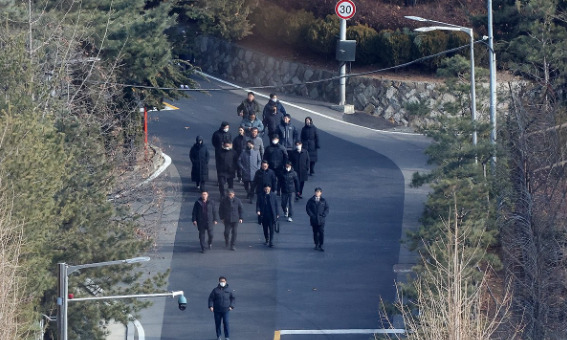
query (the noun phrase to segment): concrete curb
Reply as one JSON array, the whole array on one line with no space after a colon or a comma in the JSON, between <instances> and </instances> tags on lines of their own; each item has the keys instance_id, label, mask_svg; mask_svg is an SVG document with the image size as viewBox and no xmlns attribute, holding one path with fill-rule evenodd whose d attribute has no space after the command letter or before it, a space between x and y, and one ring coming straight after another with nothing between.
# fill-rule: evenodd
<instances>
[{"instance_id":1,"label":"concrete curb","mask_svg":"<svg viewBox=\"0 0 567 340\"><path fill-rule=\"evenodd\" d=\"M137 185L137 187L147 184L156 178L162 173L171 165L172 161L170 157L164 153L162 152L160 148L155 147L151 146L157 151L159 151L160 156L164 158L164 163L149 177L145 180Z\"/></svg>"}]
</instances>

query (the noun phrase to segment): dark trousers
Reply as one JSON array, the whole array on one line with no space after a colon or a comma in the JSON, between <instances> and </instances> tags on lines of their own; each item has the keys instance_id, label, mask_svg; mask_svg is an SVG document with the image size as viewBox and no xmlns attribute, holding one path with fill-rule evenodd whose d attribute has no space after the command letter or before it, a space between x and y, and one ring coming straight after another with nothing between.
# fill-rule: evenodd
<instances>
[{"instance_id":1,"label":"dark trousers","mask_svg":"<svg viewBox=\"0 0 567 340\"><path fill-rule=\"evenodd\" d=\"M313 224L310 226L312 226L314 242L316 246L322 246L324 242L324 224L318 225Z\"/></svg>"},{"instance_id":2,"label":"dark trousers","mask_svg":"<svg viewBox=\"0 0 567 340\"><path fill-rule=\"evenodd\" d=\"M221 197L223 197L225 196L227 192L227 188L226 187L228 183L228 189L233 189L233 178L231 177L224 176L220 175L218 178L219 190Z\"/></svg>"},{"instance_id":3,"label":"dark trousers","mask_svg":"<svg viewBox=\"0 0 567 340\"><path fill-rule=\"evenodd\" d=\"M300 184L299 191L300 195L302 195L304 186L305 185L305 181L301 181Z\"/></svg>"},{"instance_id":4,"label":"dark trousers","mask_svg":"<svg viewBox=\"0 0 567 340\"><path fill-rule=\"evenodd\" d=\"M232 235L230 239L230 245L234 247L237 235L237 230L238 222L228 222L230 223L225 223L225 229L224 233L225 241L227 242L229 241L229 237L232 233Z\"/></svg>"},{"instance_id":5,"label":"dark trousers","mask_svg":"<svg viewBox=\"0 0 567 340\"><path fill-rule=\"evenodd\" d=\"M197 181L195 182L198 187L199 185L199 191L201 192L206 191L205 184L207 182L203 181Z\"/></svg>"},{"instance_id":6,"label":"dark trousers","mask_svg":"<svg viewBox=\"0 0 567 340\"><path fill-rule=\"evenodd\" d=\"M247 194L247 198L252 198L254 195L253 186L253 182L249 181L244 181L244 187Z\"/></svg>"},{"instance_id":7,"label":"dark trousers","mask_svg":"<svg viewBox=\"0 0 567 340\"><path fill-rule=\"evenodd\" d=\"M224 334L225 338L229 338L230 337L229 330L229 311L224 312L220 312L214 311L214 315L216 331L217 338L221 337L222 334L221 329L221 323L223 324L224 328Z\"/></svg>"},{"instance_id":8,"label":"dark trousers","mask_svg":"<svg viewBox=\"0 0 567 340\"><path fill-rule=\"evenodd\" d=\"M281 203L282 211L285 213L287 207L288 211L288 217L292 217L293 213L293 202L294 194L292 193L282 193Z\"/></svg>"},{"instance_id":9,"label":"dark trousers","mask_svg":"<svg viewBox=\"0 0 567 340\"><path fill-rule=\"evenodd\" d=\"M277 171L275 172L276 176L276 186L275 190L271 190L279 194L281 193L281 188L284 183L284 176L283 171Z\"/></svg>"},{"instance_id":10,"label":"dark trousers","mask_svg":"<svg viewBox=\"0 0 567 340\"><path fill-rule=\"evenodd\" d=\"M273 244L274 228L274 221L271 219L263 219L262 221L262 225L264 234L266 241L270 243L268 244Z\"/></svg>"},{"instance_id":11,"label":"dark trousers","mask_svg":"<svg viewBox=\"0 0 567 340\"><path fill-rule=\"evenodd\" d=\"M212 243L213 239L213 226L211 225L207 227L209 228L202 227L198 227L200 244L202 250L205 250L206 247ZM205 234L208 234L208 241L206 244L205 241Z\"/></svg>"},{"instance_id":12,"label":"dark trousers","mask_svg":"<svg viewBox=\"0 0 567 340\"><path fill-rule=\"evenodd\" d=\"M310 161L310 173L313 174L314 174L315 161Z\"/></svg>"}]
</instances>

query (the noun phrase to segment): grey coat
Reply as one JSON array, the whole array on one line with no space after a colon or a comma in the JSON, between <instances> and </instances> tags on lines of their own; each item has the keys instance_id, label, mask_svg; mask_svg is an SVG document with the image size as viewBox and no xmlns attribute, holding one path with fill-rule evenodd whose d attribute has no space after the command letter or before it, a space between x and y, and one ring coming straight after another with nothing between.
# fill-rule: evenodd
<instances>
[{"instance_id":1,"label":"grey coat","mask_svg":"<svg viewBox=\"0 0 567 340\"><path fill-rule=\"evenodd\" d=\"M248 182L248 181L253 182L255 174L260 168L261 164L261 157L259 151L253 149L251 150L247 149L242 152L237 161L239 167L242 171L242 180Z\"/></svg>"}]
</instances>

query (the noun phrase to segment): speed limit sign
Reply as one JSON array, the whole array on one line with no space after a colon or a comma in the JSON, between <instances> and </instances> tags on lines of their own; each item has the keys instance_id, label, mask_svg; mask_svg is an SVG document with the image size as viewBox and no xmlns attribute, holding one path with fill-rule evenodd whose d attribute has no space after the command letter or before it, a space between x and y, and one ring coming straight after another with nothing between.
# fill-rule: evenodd
<instances>
[{"instance_id":1,"label":"speed limit sign","mask_svg":"<svg viewBox=\"0 0 567 340\"><path fill-rule=\"evenodd\" d=\"M349 0L340 0L336 5L335 9L336 13L339 18L347 20L347 19L351 19L354 15L356 11L356 7L353 1Z\"/></svg>"}]
</instances>

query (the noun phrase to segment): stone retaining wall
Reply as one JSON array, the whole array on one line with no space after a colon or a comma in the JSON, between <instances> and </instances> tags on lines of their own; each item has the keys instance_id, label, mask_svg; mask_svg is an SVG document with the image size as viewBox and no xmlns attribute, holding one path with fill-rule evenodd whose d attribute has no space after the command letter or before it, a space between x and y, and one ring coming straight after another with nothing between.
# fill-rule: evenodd
<instances>
[{"instance_id":1,"label":"stone retaining wall","mask_svg":"<svg viewBox=\"0 0 567 340\"><path fill-rule=\"evenodd\" d=\"M266 91L288 94L334 103L339 103L339 79L321 82L315 81L336 77L339 71L334 73L293 62L278 59L259 52L246 49L233 43L210 37L201 36L196 39L195 58L196 64L205 72L242 84L253 86L277 86ZM420 127L434 122L434 117L444 114L444 104L456 101L454 96L439 92L442 84L425 82L385 80L362 76L347 79L347 104L354 104L356 110L382 117L392 122L406 126ZM426 105L432 111L427 117L410 114L407 109L408 104Z\"/></svg>"}]
</instances>

